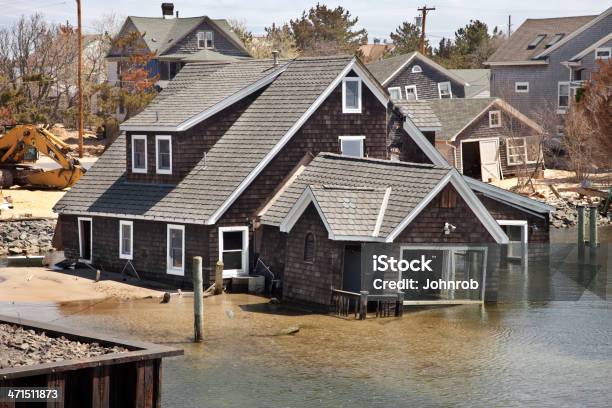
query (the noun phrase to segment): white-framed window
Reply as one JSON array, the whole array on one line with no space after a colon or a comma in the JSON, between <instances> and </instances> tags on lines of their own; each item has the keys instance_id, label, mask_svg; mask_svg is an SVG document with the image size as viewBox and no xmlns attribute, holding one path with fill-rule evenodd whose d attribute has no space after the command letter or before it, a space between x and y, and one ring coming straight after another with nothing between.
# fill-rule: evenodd
<instances>
[{"instance_id":1,"label":"white-framed window","mask_svg":"<svg viewBox=\"0 0 612 408\"><path fill-rule=\"evenodd\" d=\"M420 65L414 65L411 70L412 73L422 73L423 71Z\"/></svg>"},{"instance_id":2,"label":"white-framed window","mask_svg":"<svg viewBox=\"0 0 612 408\"><path fill-rule=\"evenodd\" d=\"M509 238L507 257L513 259L522 259L523 255L526 253L528 240L528 222L525 220L496 220Z\"/></svg>"},{"instance_id":3,"label":"white-framed window","mask_svg":"<svg viewBox=\"0 0 612 408\"><path fill-rule=\"evenodd\" d=\"M416 85L407 85L409 86L405 86L406 101L407 100L418 100L418 97Z\"/></svg>"},{"instance_id":4,"label":"white-framed window","mask_svg":"<svg viewBox=\"0 0 612 408\"><path fill-rule=\"evenodd\" d=\"M364 157L364 144L365 136L340 136L339 138L341 155L345 156L354 157Z\"/></svg>"},{"instance_id":5,"label":"white-framed window","mask_svg":"<svg viewBox=\"0 0 612 408\"><path fill-rule=\"evenodd\" d=\"M93 233L92 229L93 225L92 218L78 217L78 228L79 250L79 261L86 263L92 263Z\"/></svg>"},{"instance_id":6,"label":"white-framed window","mask_svg":"<svg viewBox=\"0 0 612 408\"><path fill-rule=\"evenodd\" d=\"M167 224L167 259L166 270L168 274L184 276L185 246L185 229L184 225L179 225Z\"/></svg>"},{"instance_id":7,"label":"white-framed window","mask_svg":"<svg viewBox=\"0 0 612 408\"><path fill-rule=\"evenodd\" d=\"M199 49L210 49L214 48L214 35L213 31L201 31L197 33L197 44Z\"/></svg>"},{"instance_id":8,"label":"white-framed window","mask_svg":"<svg viewBox=\"0 0 612 408\"><path fill-rule=\"evenodd\" d=\"M249 251L248 230L248 226L238 226L234 227L219 227L219 258L223 261L224 267L223 274L223 278L228 278L249 273L248 262Z\"/></svg>"},{"instance_id":9,"label":"white-framed window","mask_svg":"<svg viewBox=\"0 0 612 408\"><path fill-rule=\"evenodd\" d=\"M561 109L565 109L569 107L570 84L566 81L560 81L558 84L558 108Z\"/></svg>"},{"instance_id":10,"label":"white-framed window","mask_svg":"<svg viewBox=\"0 0 612 408\"><path fill-rule=\"evenodd\" d=\"M119 225L119 259L133 259L133 222L126 220L120 220Z\"/></svg>"},{"instance_id":11,"label":"white-framed window","mask_svg":"<svg viewBox=\"0 0 612 408\"><path fill-rule=\"evenodd\" d=\"M601 48L596 48L595 53L595 59L598 60L598 59L607 60L611 58L612 51L612 47L599 47Z\"/></svg>"},{"instance_id":12,"label":"white-framed window","mask_svg":"<svg viewBox=\"0 0 612 408\"><path fill-rule=\"evenodd\" d=\"M156 174L172 174L172 139L170 135L156 135Z\"/></svg>"},{"instance_id":13,"label":"white-framed window","mask_svg":"<svg viewBox=\"0 0 612 408\"><path fill-rule=\"evenodd\" d=\"M132 173L147 173L147 135L132 135Z\"/></svg>"},{"instance_id":14,"label":"white-framed window","mask_svg":"<svg viewBox=\"0 0 612 408\"><path fill-rule=\"evenodd\" d=\"M389 87L388 90L389 94L391 99L395 100L399 100L402 99L401 88L402 87Z\"/></svg>"},{"instance_id":15,"label":"white-framed window","mask_svg":"<svg viewBox=\"0 0 612 408\"><path fill-rule=\"evenodd\" d=\"M515 82L515 93L529 93L529 82Z\"/></svg>"},{"instance_id":16,"label":"white-framed window","mask_svg":"<svg viewBox=\"0 0 612 408\"><path fill-rule=\"evenodd\" d=\"M532 164L537 162L539 151L539 146L535 143L529 143L528 137L518 137L516 138L512 138L506 139L506 144L507 164L511 165Z\"/></svg>"},{"instance_id":17,"label":"white-framed window","mask_svg":"<svg viewBox=\"0 0 612 408\"><path fill-rule=\"evenodd\" d=\"M501 112L497 110L495 111L489 111L489 126L490 128L494 128L501 127L502 125L501 116Z\"/></svg>"},{"instance_id":18,"label":"white-framed window","mask_svg":"<svg viewBox=\"0 0 612 408\"><path fill-rule=\"evenodd\" d=\"M439 97L441 99L451 99L452 97L451 83L447 81L448 82L441 82L436 85L438 85Z\"/></svg>"},{"instance_id":19,"label":"white-framed window","mask_svg":"<svg viewBox=\"0 0 612 408\"><path fill-rule=\"evenodd\" d=\"M343 79L342 88L343 113L361 113L362 109L362 105L361 88L362 86L360 77L347 77Z\"/></svg>"}]
</instances>

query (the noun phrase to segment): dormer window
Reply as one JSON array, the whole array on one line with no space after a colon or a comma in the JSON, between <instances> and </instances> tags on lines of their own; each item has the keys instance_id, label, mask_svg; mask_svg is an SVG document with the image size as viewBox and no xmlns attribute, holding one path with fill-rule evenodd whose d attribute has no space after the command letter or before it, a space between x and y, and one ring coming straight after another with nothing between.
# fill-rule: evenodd
<instances>
[{"instance_id":1,"label":"dormer window","mask_svg":"<svg viewBox=\"0 0 612 408\"><path fill-rule=\"evenodd\" d=\"M411 70L412 73L422 73L422 70L421 66L417 65L414 65Z\"/></svg>"},{"instance_id":2,"label":"dormer window","mask_svg":"<svg viewBox=\"0 0 612 408\"><path fill-rule=\"evenodd\" d=\"M501 112L499 111L489 111L489 126L490 128L494 128L501 127Z\"/></svg>"},{"instance_id":3,"label":"dormer window","mask_svg":"<svg viewBox=\"0 0 612 408\"><path fill-rule=\"evenodd\" d=\"M418 100L418 97L416 85L409 85L405 87L406 99L410 101L417 100Z\"/></svg>"},{"instance_id":4,"label":"dormer window","mask_svg":"<svg viewBox=\"0 0 612 408\"><path fill-rule=\"evenodd\" d=\"M451 84L450 82L442 82L438 84L439 98L442 99L451 99L452 97Z\"/></svg>"},{"instance_id":5,"label":"dormer window","mask_svg":"<svg viewBox=\"0 0 612 408\"><path fill-rule=\"evenodd\" d=\"M358 77L347 77L344 78L342 87L343 113L361 113L361 108L362 104L361 97L361 79Z\"/></svg>"},{"instance_id":6,"label":"dormer window","mask_svg":"<svg viewBox=\"0 0 612 408\"><path fill-rule=\"evenodd\" d=\"M132 135L132 173L147 173L147 135Z\"/></svg>"},{"instance_id":7,"label":"dormer window","mask_svg":"<svg viewBox=\"0 0 612 408\"><path fill-rule=\"evenodd\" d=\"M528 44L527 49L534 49L543 41L546 36L546 34L538 34L532 42Z\"/></svg>"},{"instance_id":8,"label":"dormer window","mask_svg":"<svg viewBox=\"0 0 612 408\"><path fill-rule=\"evenodd\" d=\"M201 49L210 49L214 48L214 35L213 31L201 31L197 33L197 38L198 48Z\"/></svg>"},{"instance_id":9,"label":"dormer window","mask_svg":"<svg viewBox=\"0 0 612 408\"><path fill-rule=\"evenodd\" d=\"M172 152L171 135L156 135L156 174L172 174Z\"/></svg>"},{"instance_id":10,"label":"dormer window","mask_svg":"<svg viewBox=\"0 0 612 408\"><path fill-rule=\"evenodd\" d=\"M546 44L546 48L548 48L552 46L556 43L563 38L564 34L562 33L558 33L553 36L553 38Z\"/></svg>"}]
</instances>

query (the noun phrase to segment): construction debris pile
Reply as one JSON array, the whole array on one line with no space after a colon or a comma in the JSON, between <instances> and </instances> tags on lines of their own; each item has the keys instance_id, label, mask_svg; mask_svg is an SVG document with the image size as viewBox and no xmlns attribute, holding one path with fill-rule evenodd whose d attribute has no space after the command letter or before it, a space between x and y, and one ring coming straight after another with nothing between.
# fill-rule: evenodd
<instances>
[{"instance_id":1,"label":"construction debris pile","mask_svg":"<svg viewBox=\"0 0 612 408\"><path fill-rule=\"evenodd\" d=\"M56 219L38 219L36 220L6 221L0 221L0 256L11 255L43 255L52 249L52 240L55 228Z\"/></svg>"},{"instance_id":2,"label":"construction debris pile","mask_svg":"<svg viewBox=\"0 0 612 408\"><path fill-rule=\"evenodd\" d=\"M556 207L556 211L551 214L551 226L558 228L567 228L576 226L578 222L577 205L585 205L585 224L588 223L589 217L589 211L588 204L579 201L577 202L568 202L561 200L557 202L550 202L548 203ZM597 220L598 226L605 226L612 225L612 219L602 215L598 211Z\"/></svg>"},{"instance_id":3,"label":"construction debris pile","mask_svg":"<svg viewBox=\"0 0 612 408\"><path fill-rule=\"evenodd\" d=\"M122 347L104 347L96 343L85 343L69 340L62 336L56 338L47 336L44 332L38 333L33 330L28 330L16 325L0 324L0 369L23 366L94 357L107 354L125 352L129 351Z\"/></svg>"}]
</instances>

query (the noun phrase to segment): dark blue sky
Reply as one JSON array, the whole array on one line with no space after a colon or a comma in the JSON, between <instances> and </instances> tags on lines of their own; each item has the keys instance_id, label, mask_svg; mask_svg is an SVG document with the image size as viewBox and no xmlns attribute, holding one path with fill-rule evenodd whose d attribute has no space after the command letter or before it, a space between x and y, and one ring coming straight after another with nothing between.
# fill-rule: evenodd
<instances>
[{"instance_id":1,"label":"dark blue sky","mask_svg":"<svg viewBox=\"0 0 612 408\"><path fill-rule=\"evenodd\" d=\"M515 29L527 18L537 18L593 14L601 13L607 6L603 0L538 0L473 0L469 1L449 0L427 2L427 5L438 8L429 14L427 31L431 42L437 43L442 36L452 36L455 30L472 19L479 19L487 23L490 28L497 25L506 30L508 14L512 14L513 28ZM184 16L208 15L215 18L234 18L245 21L249 29L256 33L263 33L263 28L273 22L283 22L300 15L302 11L315 4L317 0L248 0L177 0L174 7ZM379 37L388 37L389 33L404 20L412 21L423 2L400 0L355 0L342 2L321 2L332 6L341 5L350 10L353 16L358 16L360 25L368 30L370 38ZM76 0L0 0L2 11L0 15L0 24L4 25L9 24L23 14L41 12L50 20L57 22L76 21ZM91 26L94 20L105 14L114 13L122 17L129 15L150 16L161 16L161 1L149 0L83 0L83 17L86 28Z\"/></svg>"}]
</instances>

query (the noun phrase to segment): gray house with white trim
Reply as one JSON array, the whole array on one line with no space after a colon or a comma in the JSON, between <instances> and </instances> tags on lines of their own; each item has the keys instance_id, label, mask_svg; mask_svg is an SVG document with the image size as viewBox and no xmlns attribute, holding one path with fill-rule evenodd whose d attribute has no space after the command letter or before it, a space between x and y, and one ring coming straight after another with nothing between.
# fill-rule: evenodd
<instances>
[{"instance_id":1,"label":"gray house with white trim","mask_svg":"<svg viewBox=\"0 0 612 408\"><path fill-rule=\"evenodd\" d=\"M610 44L610 33L612 33L612 7L598 15L539 19L527 19L495 53L485 62L491 69L491 96L502 98L522 112L535 119L543 113L553 111L560 115L559 124L569 107L577 89L581 88L583 80L588 80L597 60L609 60L611 51Z\"/></svg>"}]
</instances>

